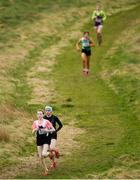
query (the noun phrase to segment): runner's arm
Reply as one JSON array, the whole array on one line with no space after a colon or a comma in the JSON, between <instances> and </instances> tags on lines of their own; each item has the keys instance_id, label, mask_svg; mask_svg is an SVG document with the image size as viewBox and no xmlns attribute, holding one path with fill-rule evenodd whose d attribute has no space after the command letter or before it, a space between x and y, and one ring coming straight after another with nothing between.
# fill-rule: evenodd
<instances>
[{"instance_id":1,"label":"runner's arm","mask_svg":"<svg viewBox=\"0 0 140 180\"><path fill-rule=\"evenodd\" d=\"M92 40L90 40L90 47L94 47L95 45L94 41Z\"/></svg>"},{"instance_id":2,"label":"runner's arm","mask_svg":"<svg viewBox=\"0 0 140 180\"><path fill-rule=\"evenodd\" d=\"M106 14L103 10L102 13L103 19L102 17L103 23L106 19Z\"/></svg>"},{"instance_id":3,"label":"runner's arm","mask_svg":"<svg viewBox=\"0 0 140 180\"><path fill-rule=\"evenodd\" d=\"M55 130L55 129L52 125L47 119L46 121L46 128L45 129L41 129L41 131L48 133L49 132L54 132Z\"/></svg>"},{"instance_id":4,"label":"runner's arm","mask_svg":"<svg viewBox=\"0 0 140 180\"><path fill-rule=\"evenodd\" d=\"M32 126L32 134L36 133L38 130L37 125L36 127L35 121Z\"/></svg>"},{"instance_id":5,"label":"runner's arm","mask_svg":"<svg viewBox=\"0 0 140 180\"><path fill-rule=\"evenodd\" d=\"M76 48L79 52L81 48L81 37L78 42L76 44Z\"/></svg>"},{"instance_id":6,"label":"runner's arm","mask_svg":"<svg viewBox=\"0 0 140 180\"><path fill-rule=\"evenodd\" d=\"M55 130L55 128L53 126L51 127L48 129L49 128L42 129L40 130L47 133L50 132L54 132Z\"/></svg>"},{"instance_id":7,"label":"runner's arm","mask_svg":"<svg viewBox=\"0 0 140 180\"><path fill-rule=\"evenodd\" d=\"M56 130L57 133L63 126L62 123L59 119L58 117L56 120L56 121L59 126L58 127Z\"/></svg>"},{"instance_id":8,"label":"runner's arm","mask_svg":"<svg viewBox=\"0 0 140 180\"><path fill-rule=\"evenodd\" d=\"M95 11L93 11L91 19L94 20L96 18L96 14Z\"/></svg>"},{"instance_id":9,"label":"runner's arm","mask_svg":"<svg viewBox=\"0 0 140 180\"><path fill-rule=\"evenodd\" d=\"M36 133L38 130L37 128L36 128L32 130L32 134Z\"/></svg>"}]
</instances>

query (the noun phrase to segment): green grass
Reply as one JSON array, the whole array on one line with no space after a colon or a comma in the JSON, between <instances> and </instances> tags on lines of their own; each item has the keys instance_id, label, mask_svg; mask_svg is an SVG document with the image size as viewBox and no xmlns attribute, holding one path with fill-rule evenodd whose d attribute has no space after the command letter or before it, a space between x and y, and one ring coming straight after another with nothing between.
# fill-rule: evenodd
<instances>
[{"instance_id":1,"label":"green grass","mask_svg":"<svg viewBox=\"0 0 140 180\"><path fill-rule=\"evenodd\" d=\"M114 15L109 17L104 27L104 42L102 47L94 47L91 62L91 73L89 78L82 77L82 73L80 55L76 52L75 47L76 39L70 41L68 45L57 58L57 63L50 75L54 82L56 93L55 99L49 102L54 108L55 112L64 116L64 124L69 124L72 118L76 126L84 129L85 133L76 137L75 140L82 145L78 150L73 149L72 154L61 158L58 168L47 178L92 178L92 175L97 175L97 177L108 177L108 174L102 176L102 173L106 173L112 168L118 168L123 166L123 162L121 162L120 157L125 156L128 158L128 162L133 160L134 164L126 164L125 168L130 171L138 169L139 162L138 161L140 156L139 151L139 121L138 117L139 113L137 105L134 104L139 97L139 81L130 75L123 77L112 77L109 83L114 83L120 94L115 94L106 81L99 76L105 66L105 70L111 70L116 68L120 68L125 64L133 63L134 64L139 64L138 59L134 54L130 55L120 46L109 62L105 57L106 53L114 44L115 40L119 38L120 32L129 26L135 19L139 18L139 5L137 8ZM64 8L65 9L75 6L75 8L86 5L86 1L69 1L65 0L61 1L40 1L30 1L30 7L28 1L15 1L18 3L3 0L0 3L4 12L0 11L0 18L2 22L2 26L0 38L4 48L4 43L12 39L18 39L18 35L16 32L16 28L36 21L41 18L41 13L51 13ZM14 92L10 97L6 99L6 103L14 104L15 109L34 114L38 108L44 108L44 104L27 104L31 97L32 88L30 88L26 81L27 72L38 62L42 51L47 48L56 43L63 37L57 34L52 37L47 35L40 38L40 43L33 49L28 52L28 54L21 63L17 64L9 70L8 75L15 78L11 80L15 87ZM35 151L35 146L33 141L31 142L26 139L30 134L28 129L18 147L16 153L18 157L28 156ZM12 155L9 151L1 156L1 165L6 166L16 163L16 159L12 159ZM24 175L20 175L16 178L44 178L38 173L41 167L39 167ZM68 21L57 29L64 32L68 30L74 22L80 19L76 15L70 22ZM92 37L92 25L88 21L82 30L89 29ZM41 74L36 74L36 76L41 78L45 77L45 73ZM120 60L125 58L125 62ZM3 91L3 96L7 95ZM116 8L115 4L112 8ZM113 178L113 174L109 177ZM92 4L96 3L89 1ZM36 37L33 34L33 39ZM9 31L6 31L7 27Z\"/></svg>"},{"instance_id":2,"label":"green grass","mask_svg":"<svg viewBox=\"0 0 140 180\"><path fill-rule=\"evenodd\" d=\"M26 71L27 73L36 62L40 56L42 50L48 47L57 42L60 38L56 36L54 37L47 37L42 39L41 44L40 44L28 53L28 55L23 62L18 64L10 73L10 76L11 74L13 78L14 76L14 81L16 94L14 94L13 99L14 97L13 101L17 108L22 108L27 111L29 110L31 112L32 107L28 106L27 102L30 100L31 94L31 89L27 83L26 80ZM38 108L38 105L37 106ZM34 107L33 108L34 110Z\"/></svg>"},{"instance_id":3,"label":"green grass","mask_svg":"<svg viewBox=\"0 0 140 180\"><path fill-rule=\"evenodd\" d=\"M14 0L1 0L0 3L0 10L1 8L0 15L0 22L1 20L0 29L0 35L1 47L4 48L3 44L12 39L12 40L16 39L20 37L20 35L16 30L16 28L23 27L29 24L31 24L42 18L42 13L52 14L53 12L55 13L56 11L65 10L74 6L76 7L80 7L85 5L87 3L81 0L73 0L69 1L65 0L57 0L53 1L49 0L27 0L23 1L19 0L18 1ZM88 3L94 4L94 2L90 2ZM67 25L69 22L72 23L70 21L67 21ZM77 17L77 15L74 16Z\"/></svg>"},{"instance_id":4,"label":"green grass","mask_svg":"<svg viewBox=\"0 0 140 180\"><path fill-rule=\"evenodd\" d=\"M115 80L116 86L122 89L119 94L115 94L113 90L109 87L105 80L100 78L100 73L102 70L102 66L105 66L104 56L107 51L114 42L119 36L119 32L126 27L135 19L138 18L139 7L135 8L135 9L120 13L111 17L108 21L104 29L104 42L103 46L94 48L91 63L91 75L87 78L83 77L81 67L80 54L75 53L75 41L71 41L71 43L58 58L58 62L53 71L53 77L56 87L57 92L59 95L53 105L57 107L65 117L65 122L69 122L70 119L75 119L75 125L78 127L83 128L87 131L83 135L79 135L76 139L76 141L81 143L81 147L78 151L74 151L71 155L64 157L63 162L59 162L59 167L47 178L79 178L96 177L107 177L114 178L113 174L103 176L102 174L113 168L118 168L122 167L123 172L123 165L130 172L138 168L138 164L134 166L128 163L124 164L120 160L123 156L128 158L128 162L132 160L136 164L135 161L138 161L140 157L139 150L139 121L136 116L135 111L131 108L131 104L128 99L132 93L134 97L138 97L136 91L133 87L137 87L138 81L128 78ZM124 57L125 56L119 52L112 58L116 60L109 64L110 69L121 65L120 56ZM37 168L30 173L22 176L17 176L20 178L45 178L38 174ZM131 60L126 57L125 63L129 63ZM84 28L88 29L89 27L92 33L92 29L87 24ZM127 87L126 91L123 87ZM135 179L138 176L134 175Z\"/></svg>"}]
</instances>

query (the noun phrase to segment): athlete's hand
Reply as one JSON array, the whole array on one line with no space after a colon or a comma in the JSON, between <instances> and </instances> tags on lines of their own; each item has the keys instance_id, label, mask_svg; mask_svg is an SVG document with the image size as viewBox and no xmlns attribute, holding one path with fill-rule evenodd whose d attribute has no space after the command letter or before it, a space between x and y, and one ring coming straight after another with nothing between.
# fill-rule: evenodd
<instances>
[{"instance_id":1,"label":"athlete's hand","mask_svg":"<svg viewBox=\"0 0 140 180\"><path fill-rule=\"evenodd\" d=\"M77 49L77 51L80 51L81 50L78 46Z\"/></svg>"},{"instance_id":2,"label":"athlete's hand","mask_svg":"<svg viewBox=\"0 0 140 180\"><path fill-rule=\"evenodd\" d=\"M38 128L34 128L36 129L33 129L32 134L36 133L38 130Z\"/></svg>"}]
</instances>

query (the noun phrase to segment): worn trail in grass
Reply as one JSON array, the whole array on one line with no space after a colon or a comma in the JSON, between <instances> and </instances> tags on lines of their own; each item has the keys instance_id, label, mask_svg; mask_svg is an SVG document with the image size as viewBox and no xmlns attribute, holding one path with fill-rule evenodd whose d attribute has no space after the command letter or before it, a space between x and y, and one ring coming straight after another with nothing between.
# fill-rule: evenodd
<instances>
[{"instance_id":1,"label":"worn trail in grass","mask_svg":"<svg viewBox=\"0 0 140 180\"><path fill-rule=\"evenodd\" d=\"M13 45L10 35L4 37L9 37L9 41L6 41L5 47L0 44L3 48L1 55L1 60L6 60L1 63L2 71L1 79L2 85L1 101L6 103L1 107L1 114L4 122L0 122L10 131L10 143L1 143L1 164L5 166L23 161L23 165L16 166L12 166L10 171L5 167L2 177L8 178L16 176L22 178L42 178L38 162L34 156L35 148L33 139L30 135L31 116L27 113L31 112L35 113L37 109L43 107L46 101L54 107L55 113L59 113L65 126L60 139L61 149L64 155L59 161L59 168L48 177L51 178L114 177L137 177L139 164L138 141L134 141L138 135L138 121L135 117L135 113L131 113L131 111L123 97L115 94L102 76L104 72L103 66L105 61L104 57L111 48L118 37L120 32L133 22L138 16L138 8L117 14L108 18L107 25L109 29L105 27L104 32L104 43L101 48L95 47L93 56L91 61L91 73L88 79L81 76L81 68L80 55L75 52L75 44L82 26L81 21L85 23L87 17L92 7L89 3L88 8L79 6L77 14L77 7L71 6L67 12L63 8L52 15L51 11L38 14L40 18L35 20L30 24L26 23L16 28L17 36ZM122 1L120 3L112 1L110 4L113 12L119 11ZM89 24L82 29L89 29ZM77 131L83 133L78 135ZM17 138L16 134L20 135ZM28 158L31 154L33 156Z\"/></svg>"},{"instance_id":2,"label":"worn trail in grass","mask_svg":"<svg viewBox=\"0 0 140 180\"><path fill-rule=\"evenodd\" d=\"M1 143L1 162L0 173L2 178L14 177L21 169L26 172L29 167L38 163L34 154L35 148L33 139L35 138L31 134L31 130L32 118L29 112L35 112L37 108L44 107L45 103L52 99L52 95L49 92L53 93L53 86L52 89L50 80L45 80L51 70L51 66L55 63L55 56L59 54L61 49L66 46L71 39L77 37L82 24L76 21L78 16L83 17L85 22L87 18L85 8L81 7L81 11L78 14L76 8L71 7L67 12L61 9L53 14L53 10L51 13L39 13L41 19L37 20L31 24L25 24L15 28L21 37L15 38L15 42L13 45L11 40L12 35L3 47L4 50L1 54L1 61L4 62L0 65L3 69L0 81L3 82L1 90L1 103L6 102L1 107L0 111L2 112L2 119L0 128L3 130L3 137L1 134L1 142L7 136L9 141ZM28 164L23 156L32 156ZM67 127L63 130L62 135L64 137L66 133ZM64 143L63 139L59 141L63 148ZM66 145L65 148L69 152L70 147ZM76 131L70 131L70 134L74 135ZM61 35L67 37L66 39L61 39ZM69 139L70 144L73 144L73 140ZM69 34L70 28L73 33ZM14 168L17 173L13 172ZM61 34L57 33L61 30ZM69 21L66 21L68 17Z\"/></svg>"},{"instance_id":3,"label":"worn trail in grass","mask_svg":"<svg viewBox=\"0 0 140 180\"><path fill-rule=\"evenodd\" d=\"M128 107L123 95L117 94L110 88L106 82L106 80L101 77L102 67L104 63L104 56L106 55L107 51L111 49L115 41L119 36L121 31L123 30L137 18L138 18L139 6L135 8L135 9L123 12L110 17L104 30L104 42L102 47L95 47L91 63L91 75L87 78L83 77L81 73L80 55L77 55L73 47L76 41L72 41L70 46L64 49L63 53L57 57L58 61L58 64L56 64L52 74L54 82L55 82L57 95L55 101L50 102L57 110L61 112L65 120L65 124L74 121L74 125L84 129L85 133L76 137L76 141L81 144L78 151L73 148L73 153L64 157L59 163L59 167L54 171L51 174L48 178L123 178L138 178L140 173L139 168L140 158L139 149L139 131L138 120L132 110ZM44 178L33 170L28 174L17 177L24 178ZM89 28L88 24L84 29ZM39 171L39 168L35 169ZM92 29L90 29L91 33Z\"/></svg>"}]
</instances>

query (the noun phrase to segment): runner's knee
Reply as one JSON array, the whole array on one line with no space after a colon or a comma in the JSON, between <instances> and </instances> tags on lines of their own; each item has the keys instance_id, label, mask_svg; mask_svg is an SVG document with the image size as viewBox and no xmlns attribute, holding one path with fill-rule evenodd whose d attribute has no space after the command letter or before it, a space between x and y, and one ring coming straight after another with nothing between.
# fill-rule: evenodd
<instances>
[{"instance_id":1,"label":"runner's knee","mask_svg":"<svg viewBox=\"0 0 140 180\"><path fill-rule=\"evenodd\" d=\"M50 151L55 150L56 146L56 139L52 139L51 142L50 147Z\"/></svg>"},{"instance_id":2,"label":"runner's knee","mask_svg":"<svg viewBox=\"0 0 140 180\"><path fill-rule=\"evenodd\" d=\"M49 145L48 144L44 144L43 146L42 155L43 157L47 157L49 155L48 148L49 150Z\"/></svg>"},{"instance_id":3,"label":"runner's knee","mask_svg":"<svg viewBox=\"0 0 140 180\"><path fill-rule=\"evenodd\" d=\"M45 157L47 157L49 154L48 150L47 152L42 152L42 156Z\"/></svg>"}]
</instances>

